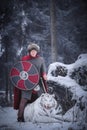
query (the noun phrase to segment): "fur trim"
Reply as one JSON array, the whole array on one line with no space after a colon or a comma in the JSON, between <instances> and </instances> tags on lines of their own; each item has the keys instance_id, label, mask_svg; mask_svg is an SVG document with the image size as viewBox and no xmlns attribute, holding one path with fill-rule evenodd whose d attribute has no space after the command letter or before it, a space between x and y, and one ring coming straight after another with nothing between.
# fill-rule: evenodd
<instances>
[{"instance_id":1,"label":"fur trim","mask_svg":"<svg viewBox=\"0 0 87 130\"><path fill-rule=\"evenodd\" d=\"M35 49L38 53L40 50L40 48L37 44L33 43L28 45L28 49L29 53L32 49Z\"/></svg>"}]
</instances>

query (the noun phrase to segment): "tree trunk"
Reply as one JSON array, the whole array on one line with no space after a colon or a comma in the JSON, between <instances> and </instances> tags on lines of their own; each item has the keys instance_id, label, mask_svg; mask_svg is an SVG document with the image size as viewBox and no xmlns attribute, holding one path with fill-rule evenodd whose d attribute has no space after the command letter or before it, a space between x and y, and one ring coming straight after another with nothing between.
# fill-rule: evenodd
<instances>
[{"instance_id":1,"label":"tree trunk","mask_svg":"<svg viewBox=\"0 0 87 130\"><path fill-rule=\"evenodd\" d=\"M52 56L52 62L58 61L57 60L57 38L56 25L56 15L55 4L55 0L50 0L50 11L51 25L51 42Z\"/></svg>"},{"instance_id":2,"label":"tree trunk","mask_svg":"<svg viewBox=\"0 0 87 130\"><path fill-rule=\"evenodd\" d=\"M9 76L10 70L10 64L9 64L11 59L9 58L11 58L9 54L9 47L10 41L8 36L6 36L5 39L4 44L5 42L5 74L4 72L5 76L5 98L7 106L10 102L10 106L12 103L12 86L10 82Z\"/></svg>"},{"instance_id":3,"label":"tree trunk","mask_svg":"<svg viewBox=\"0 0 87 130\"><path fill-rule=\"evenodd\" d=\"M5 78L6 82L5 80L6 84L6 91L5 89L6 94L5 98L7 103L8 103L8 67L7 63L8 59L8 48L6 43L5 48Z\"/></svg>"}]
</instances>

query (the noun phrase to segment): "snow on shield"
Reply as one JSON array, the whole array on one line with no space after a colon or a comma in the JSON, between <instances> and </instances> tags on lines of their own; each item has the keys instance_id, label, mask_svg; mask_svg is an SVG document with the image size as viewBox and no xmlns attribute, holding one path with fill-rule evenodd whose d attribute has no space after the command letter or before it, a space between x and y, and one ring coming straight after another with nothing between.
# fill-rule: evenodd
<instances>
[{"instance_id":1,"label":"snow on shield","mask_svg":"<svg viewBox=\"0 0 87 130\"><path fill-rule=\"evenodd\" d=\"M27 61L19 61L18 63L14 65L10 72L10 78L12 82L13 85L18 88L22 90L30 90L34 89L37 84L38 84L39 80L39 74L37 69L31 62Z\"/></svg>"}]
</instances>

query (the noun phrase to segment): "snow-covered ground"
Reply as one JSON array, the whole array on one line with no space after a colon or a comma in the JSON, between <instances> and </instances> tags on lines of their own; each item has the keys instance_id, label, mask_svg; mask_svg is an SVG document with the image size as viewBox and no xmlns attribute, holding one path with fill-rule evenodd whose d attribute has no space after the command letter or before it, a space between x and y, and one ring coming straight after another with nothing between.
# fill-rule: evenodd
<instances>
[{"instance_id":1,"label":"snow-covered ground","mask_svg":"<svg viewBox=\"0 0 87 130\"><path fill-rule=\"evenodd\" d=\"M15 110L11 107L6 107L4 108L0 107L0 130L35 130L33 129L38 130L87 130L87 91L86 91L73 79L68 75L74 70L74 69L84 65L87 67L87 54L83 54L81 55L80 55L76 62L72 64L68 65L63 64L58 62L54 63L49 66L48 76L48 80L54 81L59 84L66 86L73 94L73 99L76 99L76 104L63 115L62 119L63 119L62 123L39 123L41 122L36 123L30 122L18 123L16 119L17 117L17 110ZM60 65L63 66L67 67L68 73L65 77L61 76L60 76L55 77L54 75L53 77L51 72L57 68L55 67ZM65 121L66 120L68 121Z\"/></svg>"},{"instance_id":2,"label":"snow-covered ground","mask_svg":"<svg viewBox=\"0 0 87 130\"><path fill-rule=\"evenodd\" d=\"M75 130L79 130L77 129L76 128L77 127L75 122L69 122L71 123L67 122L64 123L64 121L62 124L58 123L35 123L29 122L19 123L16 121L17 111L15 110L11 107L7 107L3 109L0 108L0 130L68 130L68 128L73 126L74 127L75 127Z\"/></svg>"}]
</instances>

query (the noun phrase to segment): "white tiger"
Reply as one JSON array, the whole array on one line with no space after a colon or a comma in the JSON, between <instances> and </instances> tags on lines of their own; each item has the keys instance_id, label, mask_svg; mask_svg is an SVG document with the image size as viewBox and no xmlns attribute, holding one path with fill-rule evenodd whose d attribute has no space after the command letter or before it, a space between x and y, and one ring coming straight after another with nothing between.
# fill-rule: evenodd
<instances>
[{"instance_id":1,"label":"white tiger","mask_svg":"<svg viewBox=\"0 0 87 130\"><path fill-rule=\"evenodd\" d=\"M51 95L47 93L43 93L36 101L32 103L27 105L25 108L24 113L24 117L25 121L40 122L45 122L43 123L50 122L48 123L55 122L60 122L59 120L54 117L62 111L62 110L61 106L58 104L54 97L54 95Z\"/></svg>"}]
</instances>

